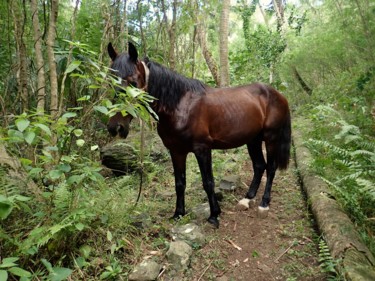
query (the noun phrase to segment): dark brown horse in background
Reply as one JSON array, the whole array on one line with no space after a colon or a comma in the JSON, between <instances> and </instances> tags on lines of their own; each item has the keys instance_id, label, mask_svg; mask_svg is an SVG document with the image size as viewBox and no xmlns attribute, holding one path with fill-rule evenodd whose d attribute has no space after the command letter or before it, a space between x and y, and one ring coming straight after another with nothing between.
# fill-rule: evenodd
<instances>
[{"instance_id":1,"label":"dark brown horse in background","mask_svg":"<svg viewBox=\"0 0 375 281\"><path fill-rule=\"evenodd\" d=\"M154 62L147 60L142 61L138 59L138 54L134 45L129 42L129 53L118 54L110 43L108 47L108 52L112 62L111 68L117 76L121 77L123 86L132 86L143 89L156 99L151 106L159 118L157 128L158 133L170 153L173 163L177 200L173 219L185 215L186 160L188 152L193 152L198 162L202 178L204 190L207 194L211 212L208 221L215 226L219 226L218 217L221 211L214 192L214 183L211 154L211 149L228 149L246 145L253 164L254 176L246 196L249 200L255 197L265 170L267 174L267 179L264 194L258 210L268 210L271 198L271 189L276 169L286 169L289 162L291 138L291 121L287 99L272 87L260 83L228 88L212 88L197 80L184 77ZM118 113L109 120L108 127L109 132L113 135L127 136L131 119L130 114L124 117ZM265 143L267 157L265 162L262 150L262 141Z\"/></svg>"}]
</instances>

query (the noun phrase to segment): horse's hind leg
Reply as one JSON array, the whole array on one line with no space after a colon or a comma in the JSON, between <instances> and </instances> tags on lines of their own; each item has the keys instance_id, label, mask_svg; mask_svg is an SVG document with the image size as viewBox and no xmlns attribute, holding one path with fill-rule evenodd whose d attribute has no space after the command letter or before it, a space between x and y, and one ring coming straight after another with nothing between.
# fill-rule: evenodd
<instances>
[{"instance_id":1,"label":"horse's hind leg","mask_svg":"<svg viewBox=\"0 0 375 281\"><path fill-rule=\"evenodd\" d=\"M271 190L273 182L274 177L276 172L277 166L276 156L277 152L277 144L273 142L268 143L266 140L267 162L266 167L267 179L265 187L264 196L263 194L262 200L258 208L259 214L262 217L266 217L268 213L270 201L271 201Z\"/></svg>"},{"instance_id":2,"label":"horse's hind leg","mask_svg":"<svg viewBox=\"0 0 375 281\"><path fill-rule=\"evenodd\" d=\"M262 150L262 140L261 138L257 138L257 139L247 145L248 151L253 165L254 175L248 191L246 195L246 198L253 200L255 197L257 193L261 180L261 179L266 168L266 162L265 162Z\"/></svg>"}]
</instances>

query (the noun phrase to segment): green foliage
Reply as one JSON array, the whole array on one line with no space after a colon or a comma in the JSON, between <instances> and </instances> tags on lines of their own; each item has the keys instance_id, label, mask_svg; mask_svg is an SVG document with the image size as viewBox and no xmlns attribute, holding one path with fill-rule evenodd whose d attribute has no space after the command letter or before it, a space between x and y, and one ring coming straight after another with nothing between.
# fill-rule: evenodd
<instances>
[{"instance_id":1,"label":"green foliage","mask_svg":"<svg viewBox=\"0 0 375 281\"><path fill-rule=\"evenodd\" d=\"M328 280L332 281L345 280L345 277L337 270L340 266L341 262L341 260L335 260L331 255L328 247L326 243L323 239L320 239L319 244L319 261L322 272L327 273L328 275Z\"/></svg>"},{"instance_id":2,"label":"green foliage","mask_svg":"<svg viewBox=\"0 0 375 281\"><path fill-rule=\"evenodd\" d=\"M19 267L18 266L16 262L20 259L16 257L7 257L9 258L0 259L0 280L4 281L8 280L9 274L13 276L16 276L20 278L19 280L21 281L25 281L30 280L32 275L30 272L23 269Z\"/></svg>"},{"instance_id":3,"label":"green foliage","mask_svg":"<svg viewBox=\"0 0 375 281\"><path fill-rule=\"evenodd\" d=\"M313 166L320 174L323 179L332 187L334 195L346 211L349 216L362 228L365 233L373 233L375 230L375 226L372 219L375 215L375 189L374 185L375 173L375 146L373 137L363 134L359 127L345 121L339 112L328 106L318 106L313 116L317 130L312 132L314 138L312 138L308 141L308 145L315 155ZM374 251L375 242L370 235L367 240L370 248ZM324 126L328 131L322 131L318 129Z\"/></svg>"}]
</instances>

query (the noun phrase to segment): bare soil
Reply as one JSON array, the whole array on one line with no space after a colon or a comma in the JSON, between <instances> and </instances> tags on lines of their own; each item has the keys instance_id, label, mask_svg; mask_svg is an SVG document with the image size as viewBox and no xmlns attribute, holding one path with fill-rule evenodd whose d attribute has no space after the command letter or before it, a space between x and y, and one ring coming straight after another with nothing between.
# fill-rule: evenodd
<instances>
[{"instance_id":1,"label":"bare soil","mask_svg":"<svg viewBox=\"0 0 375 281\"><path fill-rule=\"evenodd\" d=\"M232 193L225 195L221 205L223 212L220 219L220 229L214 229L207 224L204 229L209 241L204 247L197 250L193 258L191 268L187 273L185 280L218 280L222 281L241 280L259 281L288 280L326 280L327 276L320 269L318 259L318 241L319 237L314 226L314 221L309 212L294 169L294 162L287 171L278 172L275 178L272 195L272 200L268 217L264 219L257 217L257 206L246 211L236 211L236 202L242 199L247 190L246 184L249 180L249 172L250 168L246 163L242 170L247 172L240 176L244 183ZM264 190L265 176L257 196L257 202L259 202Z\"/></svg>"}]
</instances>

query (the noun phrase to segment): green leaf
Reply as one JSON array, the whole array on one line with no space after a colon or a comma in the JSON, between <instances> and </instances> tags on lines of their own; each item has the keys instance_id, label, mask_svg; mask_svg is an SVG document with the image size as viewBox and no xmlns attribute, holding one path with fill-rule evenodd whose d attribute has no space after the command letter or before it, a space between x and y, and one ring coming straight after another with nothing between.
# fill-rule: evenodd
<instances>
[{"instance_id":1,"label":"green leaf","mask_svg":"<svg viewBox=\"0 0 375 281\"><path fill-rule=\"evenodd\" d=\"M56 170L53 170L49 171L49 175L52 180L58 179L63 175L63 171L55 169Z\"/></svg>"},{"instance_id":2,"label":"green leaf","mask_svg":"<svg viewBox=\"0 0 375 281\"><path fill-rule=\"evenodd\" d=\"M13 267L9 269L8 270L8 271L17 276L24 277L31 277L32 275L31 273L21 268L17 267Z\"/></svg>"},{"instance_id":3,"label":"green leaf","mask_svg":"<svg viewBox=\"0 0 375 281\"><path fill-rule=\"evenodd\" d=\"M65 72L66 74L69 73L70 73L79 67L81 63L81 61L73 61L67 68Z\"/></svg>"},{"instance_id":4,"label":"green leaf","mask_svg":"<svg viewBox=\"0 0 375 281\"><path fill-rule=\"evenodd\" d=\"M63 114L61 118L70 118L78 116L77 115L77 113L73 112L67 112Z\"/></svg>"},{"instance_id":5,"label":"green leaf","mask_svg":"<svg viewBox=\"0 0 375 281\"><path fill-rule=\"evenodd\" d=\"M32 144L36 136L36 134L32 131L28 131L24 133L24 138L26 142L30 145Z\"/></svg>"},{"instance_id":6,"label":"green leaf","mask_svg":"<svg viewBox=\"0 0 375 281\"><path fill-rule=\"evenodd\" d=\"M20 259L16 257L8 257L10 258L5 258L3 259L1 265L0 263L0 268L5 268L12 267L18 265L15 262Z\"/></svg>"},{"instance_id":7,"label":"green leaf","mask_svg":"<svg viewBox=\"0 0 375 281\"><path fill-rule=\"evenodd\" d=\"M29 175L31 175L31 176L40 174L44 169L42 168L33 168L29 171Z\"/></svg>"},{"instance_id":8,"label":"green leaf","mask_svg":"<svg viewBox=\"0 0 375 281\"><path fill-rule=\"evenodd\" d=\"M82 147L85 143L86 142L82 139L78 139L76 142L77 146Z\"/></svg>"},{"instance_id":9,"label":"green leaf","mask_svg":"<svg viewBox=\"0 0 375 281\"><path fill-rule=\"evenodd\" d=\"M104 106L94 106L94 108L95 110L100 112L104 114L107 114L108 113L108 109Z\"/></svg>"},{"instance_id":10,"label":"green leaf","mask_svg":"<svg viewBox=\"0 0 375 281\"><path fill-rule=\"evenodd\" d=\"M57 169L59 170L67 173L71 171L71 166L68 164L59 164L58 166L57 164Z\"/></svg>"},{"instance_id":11,"label":"green leaf","mask_svg":"<svg viewBox=\"0 0 375 281\"><path fill-rule=\"evenodd\" d=\"M78 175L72 175L74 176L70 176L67 180L67 184L70 185L74 184L75 183L77 184L81 182L82 180L82 176Z\"/></svg>"},{"instance_id":12,"label":"green leaf","mask_svg":"<svg viewBox=\"0 0 375 281\"><path fill-rule=\"evenodd\" d=\"M89 88L92 89L98 89L102 88L102 86L96 85L90 85Z\"/></svg>"},{"instance_id":13,"label":"green leaf","mask_svg":"<svg viewBox=\"0 0 375 281\"><path fill-rule=\"evenodd\" d=\"M91 99L91 96L90 95L86 95L82 97L77 99L77 101L87 101Z\"/></svg>"},{"instance_id":14,"label":"green leaf","mask_svg":"<svg viewBox=\"0 0 375 281\"><path fill-rule=\"evenodd\" d=\"M12 212L13 206L12 202L8 200L5 196L0 195L0 218L2 219L6 219L10 214Z\"/></svg>"},{"instance_id":15,"label":"green leaf","mask_svg":"<svg viewBox=\"0 0 375 281\"><path fill-rule=\"evenodd\" d=\"M25 158L20 158L20 161L22 165L27 166L32 164L33 163L32 160Z\"/></svg>"},{"instance_id":16,"label":"green leaf","mask_svg":"<svg viewBox=\"0 0 375 281\"><path fill-rule=\"evenodd\" d=\"M90 246L86 245L82 245L79 249L80 252L84 258L89 258L90 255L92 251L92 248Z\"/></svg>"},{"instance_id":17,"label":"green leaf","mask_svg":"<svg viewBox=\"0 0 375 281\"><path fill-rule=\"evenodd\" d=\"M16 126L19 131L22 132L29 126L30 122L29 120L25 119L19 119L15 121Z\"/></svg>"},{"instance_id":18,"label":"green leaf","mask_svg":"<svg viewBox=\"0 0 375 281\"><path fill-rule=\"evenodd\" d=\"M111 276L112 273L107 271L103 272L100 276L101 281L102 279L106 279Z\"/></svg>"},{"instance_id":19,"label":"green leaf","mask_svg":"<svg viewBox=\"0 0 375 281\"><path fill-rule=\"evenodd\" d=\"M23 134L21 134L23 133L17 130L9 129L8 131L8 135L10 139L10 141L15 142L23 142L24 138Z\"/></svg>"},{"instance_id":20,"label":"green leaf","mask_svg":"<svg viewBox=\"0 0 375 281\"><path fill-rule=\"evenodd\" d=\"M25 202L31 200L31 197L28 197L20 195L13 195L15 196L11 196L18 201Z\"/></svg>"},{"instance_id":21,"label":"green leaf","mask_svg":"<svg viewBox=\"0 0 375 281\"><path fill-rule=\"evenodd\" d=\"M107 231L107 239L108 241L112 241L113 237L111 232L109 231Z\"/></svg>"},{"instance_id":22,"label":"green leaf","mask_svg":"<svg viewBox=\"0 0 375 281\"><path fill-rule=\"evenodd\" d=\"M80 231L82 231L84 229L85 225L81 223L77 223L76 225L75 223L75 228Z\"/></svg>"},{"instance_id":23,"label":"green leaf","mask_svg":"<svg viewBox=\"0 0 375 281\"><path fill-rule=\"evenodd\" d=\"M76 137L79 137L83 134L83 130L79 129L75 129L73 132Z\"/></svg>"},{"instance_id":24,"label":"green leaf","mask_svg":"<svg viewBox=\"0 0 375 281\"><path fill-rule=\"evenodd\" d=\"M137 88L132 87L128 87L126 90L126 92L132 96L134 98L141 94L143 92Z\"/></svg>"},{"instance_id":25,"label":"green leaf","mask_svg":"<svg viewBox=\"0 0 375 281\"><path fill-rule=\"evenodd\" d=\"M0 270L0 280L4 280L4 281L8 280L8 275L7 271L3 270Z\"/></svg>"},{"instance_id":26,"label":"green leaf","mask_svg":"<svg viewBox=\"0 0 375 281\"><path fill-rule=\"evenodd\" d=\"M93 145L95 146L91 146L90 150L93 151L97 150L99 147L98 145Z\"/></svg>"},{"instance_id":27,"label":"green leaf","mask_svg":"<svg viewBox=\"0 0 375 281\"><path fill-rule=\"evenodd\" d=\"M67 268L53 267L53 271L54 272L50 273L49 277L51 281L60 281L64 280L70 276L71 275L73 271L71 269Z\"/></svg>"},{"instance_id":28,"label":"green leaf","mask_svg":"<svg viewBox=\"0 0 375 281\"><path fill-rule=\"evenodd\" d=\"M53 270L51 263L45 259L42 258L41 260L42 262L50 273L54 271Z\"/></svg>"},{"instance_id":29,"label":"green leaf","mask_svg":"<svg viewBox=\"0 0 375 281\"><path fill-rule=\"evenodd\" d=\"M40 123L35 124L36 127L38 127L44 131L47 135L51 136L52 134L48 126L45 125Z\"/></svg>"}]
</instances>

